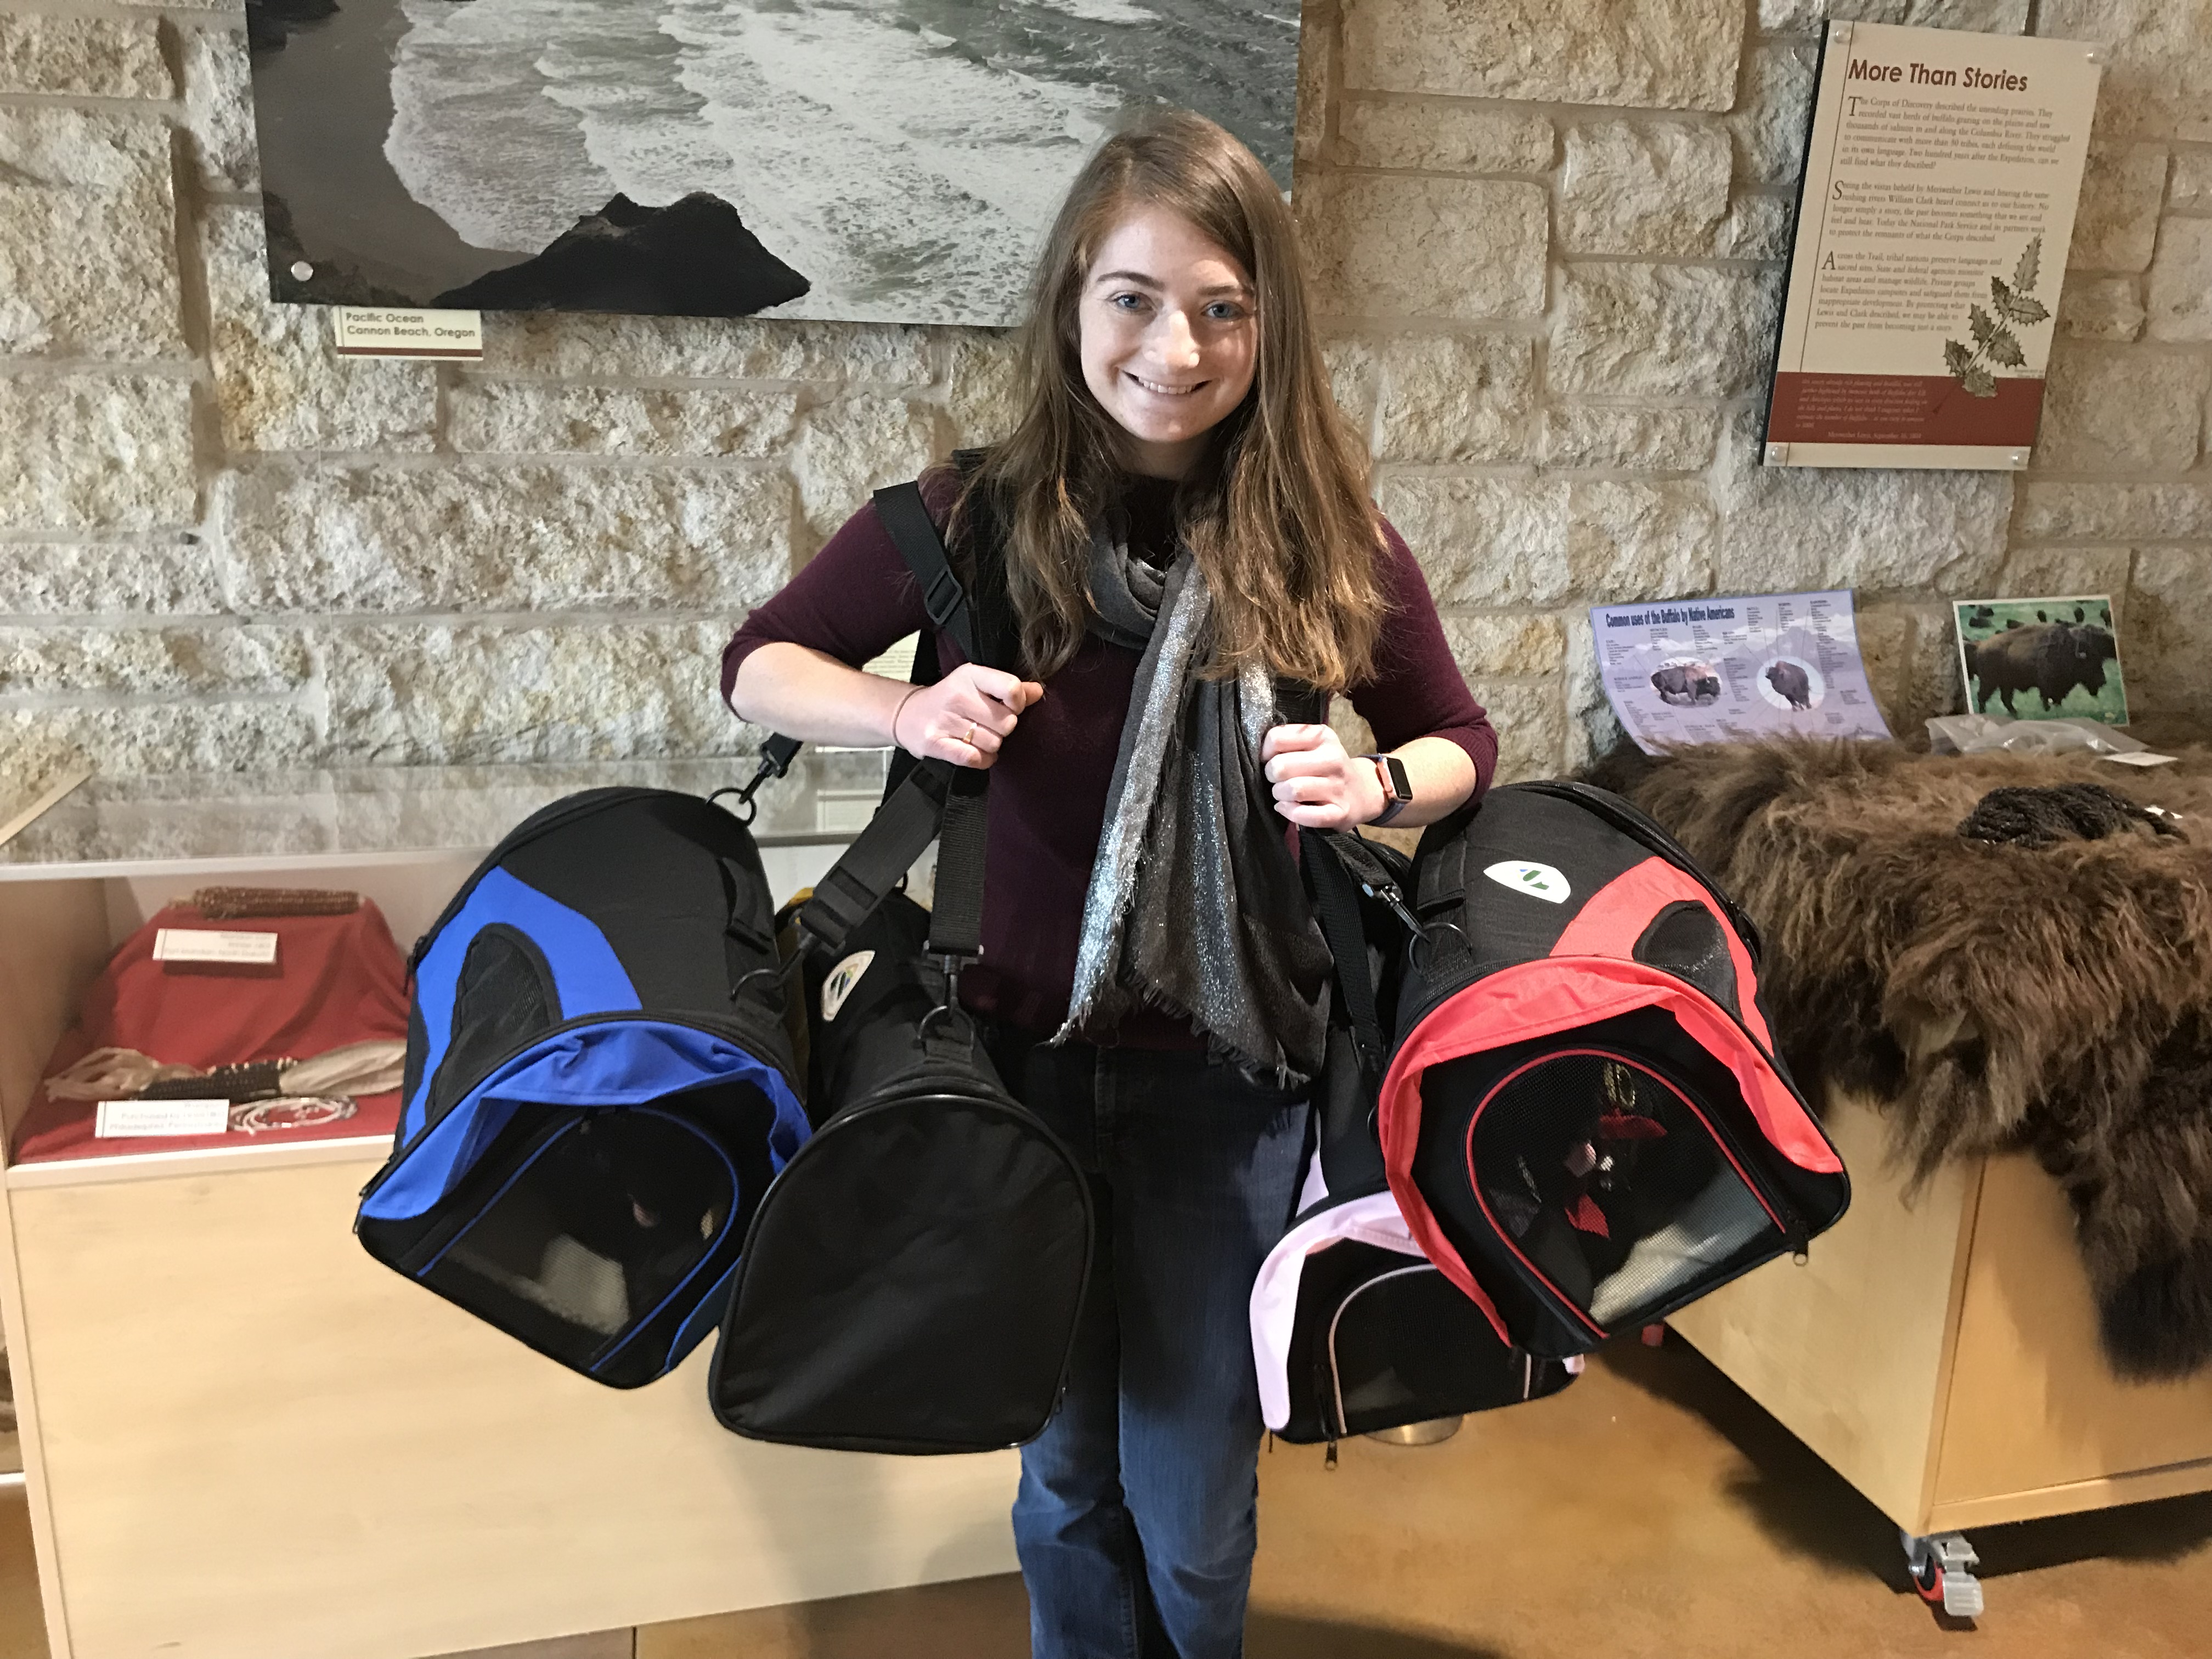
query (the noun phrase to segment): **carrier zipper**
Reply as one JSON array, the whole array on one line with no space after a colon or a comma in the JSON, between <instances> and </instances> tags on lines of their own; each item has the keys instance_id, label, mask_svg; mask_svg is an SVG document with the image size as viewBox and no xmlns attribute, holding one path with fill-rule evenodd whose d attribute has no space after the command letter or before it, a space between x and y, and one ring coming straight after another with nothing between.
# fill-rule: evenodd
<instances>
[{"instance_id":1,"label":"carrier zipper","mask_svg":"<svg viewBox=\"0 0 2212 1659\"><path fill-rule=\"evenodd\" d=\"M724 1148L702 1129L673 1113L649 1107L636 1109L643 1115L664 1119L702 1141L720 1158L729 1178L732 1198L731 1213L685 1274L647 1315L631 1321L627 1330L611 1335L592 1358L585 1374L596 1377L598 1373L659 1318L708 1265L734 1222L744 1199L737 1167Z\"/></svg>"},{"instance_id":2,"label":"carrier zipper","mask_svg":"<svg viewBox=\"0 0 2212 1659\"><path fill-rule=\"evenodd\" d=\"M501 1068L549 1038L597 1024L641 1019L693 1030L743 1044L749 1044L756 1034L745 1030L741 1022L697 1016L675 1016L634 1009L590 1013L559 1022L511 1048L483 1069L478 1079L447 1113L456 1109ZM394 1171L404 1156L428 1135L436 1124L427 1118L422 1128L396 1148L358 1194L364 1200L375 1192ZM781 1064L757 1054L755 1058L782 1078L795 1097L799 1093L796 1081ZM403 1126L407 1103L403 1101L401 1111Z\"/></svg>"},{"instance_id":3,"label":"carrier zipper","mask_svg":"<svg viewBox=\"0 0 2212 1659\"><path fill-rule=\"evenodd\" d=\"M1338 1328L1344 1313L1360 1295L1388 1280L1412 1273L1438 1271L1431 1263L1423 1262L1388 1271L1354 1287L1342 1300L1331 1317L1326 1339L1326 1350L1338 1431L1346 1435L1351 1432L1343 1397L1340 1365L1337 1352ZM1331 1463L1334 1467L1334 1433L1330 1437Z\"/></svg>"},{"instance_id":4,"label":"carrier zipper","mask_svg":"<svg viewBox=\"0 0 2212 1659\"><path fill-rule=\"evenodd\" d=\"M1419 917L1406 902L1402 890L1394 881L1385 880L1372 885L1363 880L1359 884L1363 892L1383 903L1414 939L1421 937L1423 929Z\"/></svg>"},{"instance_id":5,"label":"carrier zipper","mask_svg":"<svg viewBox=\"0 0 2212 1659\"><path fill-rule=\"evenodd\" d=\"M579 1127L578 1119L557 1116L540 1128L527 1145L525 1155L487 1202L471 1212L453 1214L419 1241L394 1263L398 1270L413 1279L435 1264L474 1218L480 1218L562 1134Z\"/></svg>"}]
</instances>

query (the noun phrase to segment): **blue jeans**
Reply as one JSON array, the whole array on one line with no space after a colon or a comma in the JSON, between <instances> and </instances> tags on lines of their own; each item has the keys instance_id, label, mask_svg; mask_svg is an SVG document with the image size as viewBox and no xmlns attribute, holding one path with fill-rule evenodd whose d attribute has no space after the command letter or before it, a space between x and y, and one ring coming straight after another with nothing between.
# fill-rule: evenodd
<instances>
[{"instance_id":1,"label":"blue jeans","mask_svg":"<svg viewBox=\"0 0 2212 1659\"><path fill-rule=\"evenodd\" d=\"M1009 1088L1064 1139L1091 1178L1098 1224L1097 1243L1062 1407L1044 1435L1024 1449L1012 1527L1030 1602L1033 1659L1238 1659L1256 1540L1256 1455L1262 1430L1249 1332L1248 1300L1259 1266L1291 1218L1305 1135L1306 1109L1301 1100L1198 1054L1042 1045L1006 1033L993 1044Z\"/></svg>"}]
</instances>

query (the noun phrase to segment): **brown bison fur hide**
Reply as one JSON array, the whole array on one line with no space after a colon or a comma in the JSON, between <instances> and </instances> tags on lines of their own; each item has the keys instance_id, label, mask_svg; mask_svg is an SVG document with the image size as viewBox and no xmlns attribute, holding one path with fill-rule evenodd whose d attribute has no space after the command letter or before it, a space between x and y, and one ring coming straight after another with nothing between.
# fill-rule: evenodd
<instances>
[{"instance_id":1,"label":"brown bison fur hide","mask_svg":"<svg viewBox=\"0 0 2212 1659\"><path fill-rule=\"evenodd\" d=\"M1656 762L1616 757L1592 773L1654 815L1748 909L1767 939L1760 981L1792 1066L1889 1099L1894 1148L1923 1178L1942 1159L2026 1145L2070 1198L2110 1359L2127 1376L2176 1376L2212 1361L2212 749L2182 748L2179 763L2154 771L2129 771L2091 757L1938 757L1875 743L1792 741L1687 748ZM1992 788L2089 781L2182 815L2188 840L2158 837L2144 826L2039 848L1963 842L1955 829Z\"/></svg>"}]
</instances>

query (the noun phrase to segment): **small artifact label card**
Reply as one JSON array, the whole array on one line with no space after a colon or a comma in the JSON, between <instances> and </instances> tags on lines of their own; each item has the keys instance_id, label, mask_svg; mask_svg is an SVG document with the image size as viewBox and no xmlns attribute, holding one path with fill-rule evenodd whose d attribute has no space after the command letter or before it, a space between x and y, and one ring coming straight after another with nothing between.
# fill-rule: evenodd
<instances>
[{"instance_id":1,"label":"small artifact label card","mask_svg":"<svg viewBox=\"0 0 2212 1659\"><path fill-rule=\"evenodd\" d=\"M1852 594L1844 591L1696 599L1591 608L1590 617L1606 696L1629 735L1646 754L1681 744L1740 740L1784 733L1822 737L1887 738L1892 735L1871 694L1856 640Z\"/></svg>"},{"instance_id":2,"label":"small artifact label card","mask_svg":"<svg viewBox=\"0 0 2212 1659\"><path fill-rule=\"evenodd\" d=\"M470 310L406 310L339 306L334 308L335 349L341 355L416 358L478 360L483 354L480 312Z\"/></svg>"},{"instance_id":3,"label":"small artifact label card","mask_svg":"<svg viewBox=\"0 0 2212 1659\"><path fill-rule=\"evenodd\" d=\"M228 1133L230 1103L222 1099L105 1100L96 1104L94 1139L191 1136Z\"/></svg>"},{"instance_id":4,"label":"small artifact label card","mask_svg":"<svg viewBox=\"0 0 2212 1659\"><path fill-rule=\"evenodd\" d=\"M184 929L157 928L152 960L166 963L199 963L238 965L265 965L276 963L279 935L272 931Z\"/></svg>"},{"instance_id":5,"label":"small artifact label card","mask_svg":"<svg viewBox=\"0 0 2212 1659\"><path fill-rule=\"evenodd\" d=\"M1767 422L1765 459L1769 465L2009 470L2026 466L2036 435L2057 302L2081 183L2100 76L2095 48L2084 43L1859 22L1831 22L1823 51Z\"/></svg>"}]
</instances>

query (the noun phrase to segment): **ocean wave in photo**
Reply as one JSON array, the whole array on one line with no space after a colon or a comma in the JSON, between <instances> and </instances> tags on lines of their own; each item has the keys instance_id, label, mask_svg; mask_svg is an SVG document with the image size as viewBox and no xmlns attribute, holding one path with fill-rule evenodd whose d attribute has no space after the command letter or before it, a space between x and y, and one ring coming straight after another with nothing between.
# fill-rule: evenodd
<instances>
[{"instance_id":1,"label":"ocean wave in photo","mask_svg":"<svg viewBox=\"0 0 2212 1659\"><path fill-rule=\"evenodd\" d=\"M1285 179L1297 48L1296 24L1231 0L403 0L408 25L391 71L395 117L385 153L408 191L477 246L538 250L618 191L649 206L706 190L732 204L767 248L808 277L812 290L778 315L1002 324L1015 316L1034 246L1081 160L1131 106L1160 100L1198 108L1237 130Z\"/></svg>"}]
</instances>

